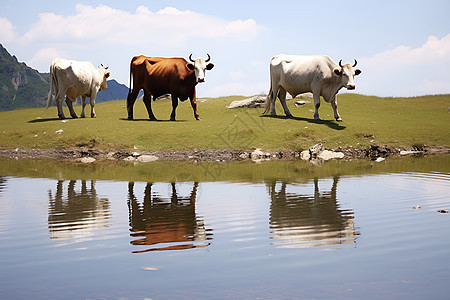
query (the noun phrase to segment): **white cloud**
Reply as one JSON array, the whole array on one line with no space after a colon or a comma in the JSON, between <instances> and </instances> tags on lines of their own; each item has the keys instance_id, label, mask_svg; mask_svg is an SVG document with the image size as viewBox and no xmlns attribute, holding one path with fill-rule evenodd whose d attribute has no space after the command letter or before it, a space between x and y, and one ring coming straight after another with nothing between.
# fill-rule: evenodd
<instances>
[{"instance_id":1,"label":"white cloud","mask_svg":"<svg viewBox=\"0 0 450 300\"><path fill-rule=\"evenodd\" d=\"M12 41L15 37L14 28L13 24L7 19L5 18L0 18L0 41L4 42L8 42Z\"/></svg>"},{"instance_id":2,"label":"white cloud","mask_svg":"<svg viewBox=\"0 0 450 300\"><path fill-rule=\"evenodd\" d=\"M43 48L38 51L27 63L29 65L39 70L43 70L48 69L51 63L55 58L60 57L64 57L66 56L64 52L61 52L54 48ZM45 72L49 72L48 70Z\"/></svg>"},{"instance_id":3,"label":"white cloud","mask_svg":"<svg viewBox=\"0 0 450 300\"><path fill-rule=\"evenodd\" d=\"M450 57L450 33L440 39L434 36L429 36L423 45L416 48L409 46L402 45L386 51L376 54L371 57L364 57L360 59L358 65L363 71L362 75L357 80L361 83L358 90L363 93L372 94L382 96L415 96L429 94L446 93L450 93Z\"/></svg>"},{"instance_id":4,"label":"white cloud","mask_svg":"<svg viewBox=\"0 0 450 300\"><path fill-rule=\"evenodd\" d=\"M450 62L450 33L439 40L436 36L429 36L426 42L421 47L415 48L408 46L399 46L389 50L376 54L369 58L362 58L366 67L383 69L383 68L388 67L395 68L401 66L406 66L424 64L432 64L437 63Z\"/></svg>"},{"instance_id":5,"label":"white cloud","mask_svg":"<svg viewBox=\"0 0 450 300\"><path fill-rule=\"evenodd\" d=\"M228 21L217 17L198 13L187 10L182 11L172 7L167 7L155 13L143 6L138 7L135 13L114 9L105 5L100 5L94 8L88 5L77 4L76 9L76 14L67 16L57 15L53 13L39 13L39 19L21 39L22 43L26 44L38 41L60 43L64 42L83 43L85 47L89 47L89 42L101 42L109 45L120 44L146 44L154 47L188 43L192 43L199 40L206 39L233 41L249 41L258 35L262 28L253 19Z\"/></svg>"}]
</instances>

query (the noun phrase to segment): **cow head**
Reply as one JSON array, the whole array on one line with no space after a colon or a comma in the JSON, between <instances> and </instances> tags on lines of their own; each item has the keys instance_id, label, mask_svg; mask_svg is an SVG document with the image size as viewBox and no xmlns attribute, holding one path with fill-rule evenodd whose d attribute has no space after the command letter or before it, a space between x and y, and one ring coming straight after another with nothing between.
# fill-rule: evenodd
<instances>
[{"instance_id":1,"label":"cow head","mask_svg":"<svg viewBox=\"0 0 450 300\"><path fill-rule=\"evenodd\" d=\"M207 63L210 61L210 56L211 55L207 54L208 58L205 60L206 59L200 57L195 59L194 61L192 58L192 53L189 57L189 59L192 63L187 63L187 68L195 72L195 76L197 84L205 81L205 78L206 70L211 70L214 66L215 65L211 63Z\"/></svg>"},{"instance_id":2,"label":"cow head","mask_svg":"<svg viewBox=\"0 0 450 300\"><path fill-rule=\"evenodd\" d=\"M334 74L340 77L342 86L349 90L353 90L355 89L354 76L361 74L361 70L359 69L354 69L354 68L357 64L356 58L354 61L355 61L353 65L349 64L351 63L346 63L342 65L342 60L339 61L339 67L341 68L336 68L333 70Z\"/></svg>"},{"instance_id":3,"label":"cow head","mask_svg":"<svg viewBox=\"0 0 450 300\"><path fill-rule=\"evenodd\" d=\"M109 74L111 73L106 70L110 67L109 66L103 67L105 66L101 65L98 70L99 72L100 79L101 81L100 86L100 90L105 90L108 88L107 85L107 78L111 75Z\"/></svg>"}]
</instances>

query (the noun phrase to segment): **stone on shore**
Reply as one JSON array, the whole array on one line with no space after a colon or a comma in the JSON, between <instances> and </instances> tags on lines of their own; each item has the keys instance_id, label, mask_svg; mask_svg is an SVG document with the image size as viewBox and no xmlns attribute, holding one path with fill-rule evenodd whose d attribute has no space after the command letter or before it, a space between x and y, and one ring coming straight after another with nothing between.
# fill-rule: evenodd
<instances>
[{"instance_id":1,"label":"stone on shore","mask_svg":"<svg viewBox=\"0 0 450 300\"><path fill-rule=\"evenodd\" d=\"M96 159L92 157L83 157L79 159L80 162L85 163L92 163L96 161Z\"/></svg>"},{"instance_id":2,"label":"stone on shore","mask_svg":"<svg viewBox=\"0 0 450 300\"><path fill-rule=\"evenodd\" d=\"M142 162L152 162L158 160L158 157L153 155L142 155L137 158L137 161Z\"/></svg>"},{"instance_id":3,"label":"stone on shore","mask_svg":"<svg viewBox=\"0 0 450 300\"><path fill-rule=\"evenodd\" d=\"M322 143L318 143L307 150L305 150L300 153L300 157L302 160L306 160L321 159L326 161L332 159L341 159L345 156L343 152L337 152L324 149L323 145Z\"/></svg>"},{"instance_id":4,"label":"stone on shore","mask_svg":"<svg viewBox=\"0 0 450 300\"><path fill-rule=\"evenodd\" d=\"M253 108L264 107L265 102L266 100L266 96L255 96L250 98L242 100L233 101L232 103L227 106L227 108L231 109L236 108L245 108L243 107L249 108Z\"/></svg>"}]
</instances>

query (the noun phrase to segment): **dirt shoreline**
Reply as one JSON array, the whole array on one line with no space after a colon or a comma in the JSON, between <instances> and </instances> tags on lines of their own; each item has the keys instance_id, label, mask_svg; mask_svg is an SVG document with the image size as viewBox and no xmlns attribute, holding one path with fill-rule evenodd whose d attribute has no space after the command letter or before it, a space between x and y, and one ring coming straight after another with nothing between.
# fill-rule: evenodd
<instances>
[{"instance_id":1,"label":"dirt shoreline","mask_svg":"<svg viewBox=\"0 0 450 300\"><path fill-rule=\"evenodd\" d=\"M67 161L79 161L83 158L92 158L84 162L98 161L106 160L127 161L137 160L140 157L153 157L148 161L158 160L173 161L218 161L222 162L251 160L253 150L232 150L228 149L216 150L196 150L174 151L139 151L131 152L117 149L101 150L93 148L83 148L65 148L45 150L41 149L0 149L0 158L23 159L51 159ZM421 155L450 154L450 147L431 148L425 147L421 149L401 147L393 147L376 145L372 145L368 148L364 149L359 149L351 147L332 149L332 151L341 152L344 154L343 160L372 158L373 159L407 155ZM278 151L264 151L264 155L263 159L280 160L287 160L300 159L300 151L284 150Z\"/></svg>"}]
</instances>

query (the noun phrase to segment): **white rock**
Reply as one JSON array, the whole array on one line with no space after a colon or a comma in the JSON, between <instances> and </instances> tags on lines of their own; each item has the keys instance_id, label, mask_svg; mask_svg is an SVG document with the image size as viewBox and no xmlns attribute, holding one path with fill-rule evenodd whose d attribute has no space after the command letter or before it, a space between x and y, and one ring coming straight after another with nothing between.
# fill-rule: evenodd
<instances>
[{"instance_id":1,"label":"white rock","mask_svg":"<svg viewBox=\"0 0 450 300\"><path fill-rule=\"evenodd\" d=\"M136 161L136 158L132 156L129 156L123 159L125 161Z\"/></svg>"},{"instance_id":2,"label":"white rock","mask_svg":"<svg viewBox=\"0 0 450 300\"><path fill-rule=\"evenodd\" d=\"M137 152L133 152L132 155L134 157L138 157L141 155Z\"/></svg>"},{"instance_id":3,"label":"white rock","mask_svg":"<svg viewBox=\"0 0 450 300\"><path fill-rule=\"evenodd\" d=\"M400 155L404 155L417 154L422 153L419 151L400 151Z\"/></svg>"},{"instance_id":4,"label":"white rock","mask_svg":"<svg viewBox=\"0 0 450 300\"><path fill-rule=\"evenodd\" d=\"M60 130L55 131L55 134L60 134L64 132L61 128Z\"/></svg>"},{"instance_id":5,"label":"white rock","mask_svg":"<svg viewBox=\"0 0 450 300\"><path fill-rule=\"evenodd\" d=\"M318 157L323 159L324 160L336 159L340 159L344 157L344 153L342 152L337 152L326 150L325 150L318 154Z\"/></svg>"},{"instance_id":6,"label":"white rock","mask_svg":"<svg viewBox=\"0 0 450 300\"><path fill-rule=\"evenodd\" d=\"M310 103L310 102L303 100L298 100L300 101L296 101L294 105L297 106L306 105L304 104Z\"/></svg>"},{"instance_id":7,"label":"white rock","mask_svg":"<svg viewBox=\"0 0 450 300\"><path fill-rule=\"evenodd\" d=\"M251 160L255 161L256 160L264 158L265 156L264 152L262 152L260 148L258 148L254 150L251 154Z\"/></svg>"},{"instance_id":8,"label":"white rock","mask_svg":"<svg viewBox=\"0 0 450 300\"><path fill-rule=\"evenodd\" d=\"M310 159L310 155L309 150L305 150L300 153L300 158L303 160L308 160Z\"/></svg>"},{"instance_id":9,"label":"white rock","mask_svg":"<svg viewBox=\"0 0 450 300\"><path fill-rule=\"evenodd\" d=\"M312 157L316 157L325 150L322 143L319 143L309 148L309 152Z\"/></svg>"},{"instance_id":10,"label":"white rock","mask_svg":"<svg viewBox=\"0 0 450 300\"><path fill-rule=\"evenodd\" d=\"M142 162L152 162L158 160L158 157L153 155L142 155L137 158L137 161Z\"/></svg>"},{"instance_id":11,"label":"white rock","mask_svg":"<svg viewBox=\"0 0 450 300\"><path fill-rule=\"evenodd\" d=\"M84 158L80 158L79 161L83 163L92 163L96 161L96 159L92 157L82 157Z\"/></svg>"},{"instance_id":12,"label":"white rock","mask_svg":"<svg viewBox=\"0 0 450 300\"><path fill-rule=\"evenodd\" d=\"M255 96L247 99L234 101L230 104L226 107L230 109L237 108L246 107L250 108L263 107L266 100L266 96Z\"/></svg>"},{"instance_id":13,"label":"white rock","mask_svg":"<svg viewBox=\"0 0 450 300\"><path fill-rule=\"evenodd\" d=\"M381 157L379 157L374 161L376 162L380 162L385 161L385 158Z\"/></svg>"}]
</instances>

